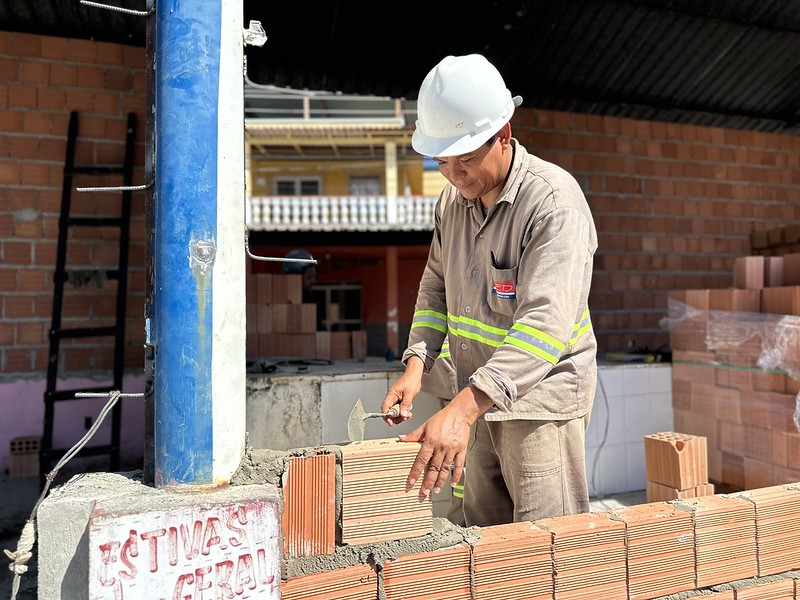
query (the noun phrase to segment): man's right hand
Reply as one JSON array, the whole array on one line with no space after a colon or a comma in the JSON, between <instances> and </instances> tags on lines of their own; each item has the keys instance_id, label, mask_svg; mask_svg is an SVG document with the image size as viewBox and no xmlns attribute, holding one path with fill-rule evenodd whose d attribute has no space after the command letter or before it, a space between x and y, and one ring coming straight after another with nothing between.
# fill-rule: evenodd
<instances>
[{"instance_id":1,"label":"man's right hand","mask_svg":"<svg viewBox=\"0 0 800 600\"><path fill-rule=\"evenodd\" d=\"M399 417L386 417L385 420L390 426L404 422L412 417L413 400L419 392L421 388L422 375L424 371L424 364L419 357L411 357L408 362L404 373L390 388L381 406L381 411L385 413L399 404Z\"/></svg>"}]
</instances>

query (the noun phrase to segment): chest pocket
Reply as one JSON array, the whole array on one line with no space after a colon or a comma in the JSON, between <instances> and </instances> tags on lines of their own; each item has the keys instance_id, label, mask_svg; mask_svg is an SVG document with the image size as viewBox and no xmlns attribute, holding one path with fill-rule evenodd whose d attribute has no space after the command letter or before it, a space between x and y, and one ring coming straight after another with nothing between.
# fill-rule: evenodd
<instances>
[{"instance_id":1,"label":"chest pocket","mask_svg":"<svg viewBox=\"0 0 800 600\"><path fill-rule=\"evenodd\" d=\"M490 270L492 287L488 291L488 304L490 309L494 312L508 316L513 316L518 304L516 287L517 283L517 267L502 269L492 266Z\"/></svg>"}]
</instances>

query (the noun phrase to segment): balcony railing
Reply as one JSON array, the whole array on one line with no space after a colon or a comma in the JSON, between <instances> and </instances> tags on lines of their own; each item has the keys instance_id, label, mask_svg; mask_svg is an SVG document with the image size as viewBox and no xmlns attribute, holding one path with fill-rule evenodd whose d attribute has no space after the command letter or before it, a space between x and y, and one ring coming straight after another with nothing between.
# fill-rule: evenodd
<instances>
[{"instance_id":1,"label":"balcony railing","mask_svg":"<svg viewBox=\"0 0 800 600\"><path fill-rule=\"evenodd\" d=\"M382 231L405 230L432 230L434 222L434 208L438 197L434 196L262 196L249 198L247 221L249 229L268 231Z\"/></svg>"}]
</instances>

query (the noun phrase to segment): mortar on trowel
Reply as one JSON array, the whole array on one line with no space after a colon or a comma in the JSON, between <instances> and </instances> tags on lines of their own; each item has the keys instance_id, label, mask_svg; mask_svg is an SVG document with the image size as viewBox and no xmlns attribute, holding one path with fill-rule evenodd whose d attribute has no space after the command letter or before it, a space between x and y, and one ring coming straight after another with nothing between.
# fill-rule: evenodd
<instances>
[{"instance_id":1,"label":"mortar on trowel","mask_svg":"<svg viewBox=\"0 0 800 600\"><path fill-rule=\"evenodd\" d=\"M398 416L400 412L400 407L399 403L386 412L365 412L361 401L359 398L350 414L348 421L348 437L351 442L358 441L363 441L366 419L373 418L386 418L384 417L394 418Z\"/></svg>"}]
</instances>

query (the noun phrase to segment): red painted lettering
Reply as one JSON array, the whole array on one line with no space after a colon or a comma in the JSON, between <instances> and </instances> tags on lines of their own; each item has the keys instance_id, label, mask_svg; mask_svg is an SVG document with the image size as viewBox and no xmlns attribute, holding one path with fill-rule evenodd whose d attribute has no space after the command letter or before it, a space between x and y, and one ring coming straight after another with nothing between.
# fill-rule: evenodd
<instances>
[{"instance_id":1,"label":"red painted lettering","mask_svg":"<svg viewBox=\"0 0 800 600\"><path fill-rule=\"evenodd\" d=\"M229 582L231 576L233 571L233 562L229 560L216 563L215 578L218 598L222 598L227 600L235 598L235 594Z\"/></svg>"},{"instance_id":2,"label":"red painted lettering","mask_svg":"<svg viewBox=\"0 0 800 600\"><path fill-rule=\"evenodd\" d=\"M255 589L256 585L252 556L249 554L243 554L238 557L236 572L236 591L237 595L241 595L243 593L245 584L251 590Z\"/></svg>"},{"instance_id":3,"label":"red painted lettering","mask_svg":"<svg viewBox=\"0 0 800 600\"><path fill-rule=\"evenodd\" d=\"M202 554L204 555L209 555L211 550L211 546L220 544L221 540L220 531L221 527L219 519L215 517L209 517L206 522L206 526L204 534ZM227 545L222 545L219 547L223 550L227 548Z\"/></svg>"},{"instance_id":4,"label":"red painted lettering","mask_svg":"<svg viewBox=\"0 0 800 600\"><path fill-rule=\"evenodd\" d=\"M268 570L265 549L259 548L257 551L257 560L259 575L259 583L270 586L270 591L274 591L278 586L275 581L275 574L268 574Z\"/></svg>"},{"instance_id":5,"label":"red painted lettering","mask_svg":"<svg viewBox=\"0 0 800 600\"><path fill-rule=\"evenodd\" d=\"M147 532L141 534L141 538L146 541L149 541L149 570L153 573L157 572L158 568L158 557L157 546L158 538L164 536L166 532L166 530L162 528L160 529Z\"/></svg>"},{"instance_id":6,"label":"red painted lettering","mask_svg":"<svg viewBox=\"0 0 800 600\"><path fill-rule=\"evenodd\" d=\"M183 542L183 546L184 554L186 559L192 559L199 555L202 541L202 521L194 521L193 532L190 541L188 527L182 523L180 526L180 531Z\"/></svg>"},{"instance_id":7,"label":"red painted lettering","mask_svg":"<svg viewBox=\"0 0 800 600\"><path fill-rule=\"evenodd\" d=\"M260 583L264 584L268 583L267 571L265 550L262 548L258 548L256 554L257 554L256 558L258 566L259 577Z\"/></svg>"},{"instance_id":8,"label":"red painted lettering","mask_svg":"<svg viewBox=\"0 0 800 600\"><path fill-rule=\"evenodd\" d=\"M237 534L238 534L239 538L234 536L229 537L230 544L235 547L241 545L242 542L240 538L245 538L245 530L233 524L235 518L240 524L245 525L247 524L247 518L245 508L244 506L238 506L236 510L230 513L226 524L229 529Z\"/></svg>"},{"instance_id":9,"label":"red painted lettering","mask_svg":"<svg viewBox=\"0 0 800 600\"><path fill-rule=\"evenodd\" d=\"M210 581L205 581L205 575L211 572L211 566L206 566L195 569L195 596L194 600L203 600L203 591L211 588L212 582Z\"/></svg>"},{"instance_id":10,"label":"red painted lettering","mask_svg":"<svg viewBox=\"0 0 800 600\"><path fill-rule=\"evenodd\" d=\"M175 566L178 561L178 529L175 527L170 527L168 531L168 561L171 566Z\"/></svg>"},{"instance_id":11,"label":"red painted lettering","mask_svg":"<svg viewBox=\"0 0 800 600\"><path fill-rule=\"evenodd\" d=\"M188 585L192 585L194 582L194 576L192 573L180 575L176 583L174 590L173 596L173 600L192 600L192 595L183 596L183 590L184 584Z\"/></svg>"},{"instance_id":12,"label":"red painted lettering","mask_svg":"<svg viewBox=\"0 0 800 600\"><path fill-rule=\"evenodd\" d=\"M101 561L103 565L103 571L100 577L101 586L110 587L114 585L116 581L116 578L109 575L110 567L117 559L115 551L120 547L120 543L116 541L100 544L99 548L101 552Z\"/></svg>"},{"instance_id":13,"label":"red painted lettering","mask_svg":"<svg viewBox=\"0 0 800 600\"><path fill-rule=\"evenodd\" d=\"M256 504L255 506L251 505L250 515L251 515L250 521L252 525L250 529L252 533L252 543L257 544L262 544L264 541L263 537L262 514L262 505Z\"/></svg>"},{"instance_id":14,"label":"red painted lettering","mask_svg":"<svg viewBox=\"0 0 800 600\"><path fill-rule=\"evenodd\" d=\"M119 570L120 577L125 578L129 580L135 578L138 572L137 569L131 560L139 555L138 548L137 532L134 530L130 530L128 538L123 545L120 554L121 561L130 571Z\"/></svg>"}]
</instances>

